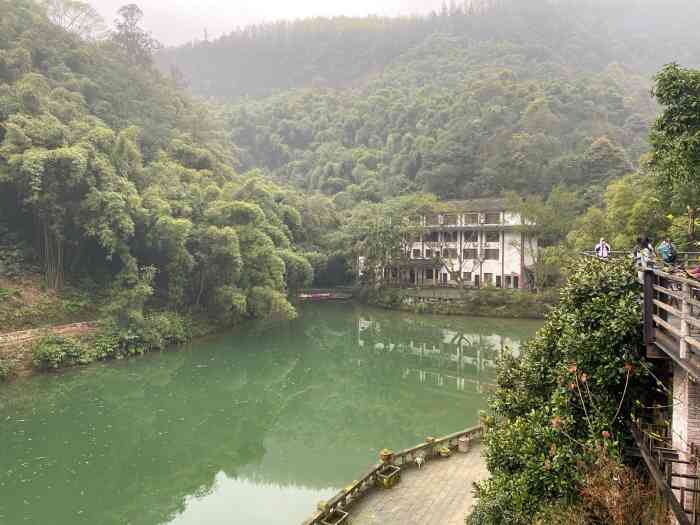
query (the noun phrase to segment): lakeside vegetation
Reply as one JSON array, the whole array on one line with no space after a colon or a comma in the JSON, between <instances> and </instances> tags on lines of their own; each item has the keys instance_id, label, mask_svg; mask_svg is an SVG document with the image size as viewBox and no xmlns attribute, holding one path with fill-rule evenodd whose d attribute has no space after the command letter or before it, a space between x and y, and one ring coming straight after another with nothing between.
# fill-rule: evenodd
<instances>
[{"instance_id":1,"label":"lakeside vegetation","mask_svg":"<svg viewBox=\"0 0 700 525\"><path fill-rule=\"evenodd\" d=\"M508 357L499 365L496 389L484 420L486 431L484 439L485 455L491 478L477 486L478 503L467 521L468 525L551 523L556 516L556 523L659 523L643 513L653 513L652 501L641 501L632 494L640 483L623 486L613 481L613 475L595 481L595 470L605 469L628 480L634 478L622 464L622 452L628 440L627 423L652 390L646 370L640 327L641 315L637 270L631 261L604 262L594 259L582 259L570 273L568 283L562 288L560 304L549 314L544 326L525 346L519 357ZM626 521L632 515L639 519Z\"/></svg>"},{"instance_id":2,"label":"lakeside vegetation","mask_svg":"<svg viewBox=\"0 0 700 525\"><path fill-rule=\"evenodd\" d=\"M544 319L553 306L557 304L559 295L557 290L549 290L535 294L527 290L504 290L491 287L476 290L436 289L423 292L396 288L375 288L369 287L362 290L359 299L372 305L387 309L397 309L422 314L459 315L473 317L481 317L523 319Z\"/></svg>"},{"instance_id":3,"label":"lakeside vegetation","mask_svg":"<svg viewBox=\"0 0 700 525\"><path fill-rule=\"evenodd\" d=\"M126 322L139 322L145 302L178 311L202 311L226 324L273 315L294 316L284 291L310 284L314 272L298 241L309 235L302 222L307 202L298 194L261 177L239 175L236 148L227 140L217 117L206 104L194 100L161 75L152 65L152 51L156 46L139 25L141 13L134 5L120 10L120 26L107 40L90 40L50 22L42 6L29 0L3 1L0 31L0 225L16 238L12 246L3 246L3 253L13 249L25 258L17 264L38 262L49 290L61 290L68 281L85 289L108 291L106 305Z\"/></svg>"}]
</instances>

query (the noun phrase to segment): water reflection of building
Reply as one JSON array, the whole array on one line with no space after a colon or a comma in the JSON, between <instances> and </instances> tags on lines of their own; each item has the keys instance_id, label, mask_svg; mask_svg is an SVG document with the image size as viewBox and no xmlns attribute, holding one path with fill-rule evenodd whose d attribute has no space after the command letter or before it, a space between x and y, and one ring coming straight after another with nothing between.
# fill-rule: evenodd
<instances>
[{"instance_id":1,"label":"water reflection of building","mask_svg":"<svg viewBox=\"0 0 700 525\"><path fill-rule=\"evenodd\" d=\"M401 332L395 330L390 333L385 333L380 322L359 318L358 323L358 346L365 349L401 355L411 360L403 366L402 378L407 379L413 378L423 385L444 388L453 388L459 391L467 391L467 385L474 387L480 393L484 387L493 385L498 361L507 352L516 356L520 353L520 340L493 333L465 333L451 329L433 328L429 330L411 330L411 325L407 323L405 331Z\"/></svg>"}]
</instances>

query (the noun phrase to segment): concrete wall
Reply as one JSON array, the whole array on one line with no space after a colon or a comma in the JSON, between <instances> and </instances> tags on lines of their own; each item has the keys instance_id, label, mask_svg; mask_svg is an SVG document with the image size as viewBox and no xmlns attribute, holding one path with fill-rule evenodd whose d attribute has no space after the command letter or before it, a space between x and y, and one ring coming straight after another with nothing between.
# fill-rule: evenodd
<instances>
[{"instance_id":1,"label":"concrete wall","mask_svg":"<svg viewBox=\"0 0 700 525\"><path fill-rule=\"evenodd\" d=\"M673 398L672 439L673 448L681 452L681 460L690 460L690 443L700 446L700 384L689 379L688 373L678 365L674 365L673 376ZM685 474L695 474L695 466L675 464L674 473ZM672 483L676 486L693 487L693 481L676 478ZM692 496L686 494L685 508L692 508ZM680 501L680 491L676 491L676 496Z\"/></svg>"}]
</instances>

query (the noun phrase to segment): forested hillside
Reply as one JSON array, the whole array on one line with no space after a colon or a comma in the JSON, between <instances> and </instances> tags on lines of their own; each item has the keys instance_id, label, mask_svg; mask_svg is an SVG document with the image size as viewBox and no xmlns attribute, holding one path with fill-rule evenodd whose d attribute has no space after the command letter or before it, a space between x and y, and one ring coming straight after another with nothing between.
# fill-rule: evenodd
<instances>
[{"instance_id":1,"label":"forested hillside","mask_svg":"<svg viewBox=\"0 0 700 525\"><path fill-rule=\"evenodd\" d=\"M426 190L443 198L490 196L509 191L547 195L555 185L564 185L580 193L580 210L600 202L606 184L632 170L648 148L647 137L656 109L649 94L651 74L667 61L695 62L700 44L694 36L695 21L700 20L700 6L677 0L661 9L658 2L623 0L608 2L495 0L448 4L442 12L421 18L318 19L246 28L211 42L201 42L162 52L159 59L164 68L170 68L196 92L232 102L225 123L239 149L243 169L264 168L279 181L332 196L338 208L347 209L359 203Z\"/></svg>"},{"instance_id":2,"label":"forested hillside","mask_svg":"<svg viewBox=\"0 0 700 525\"><path fill-rule=\"evenodd\" d=\"M315 203L264 179L238 175L239 155L214 113L179 90L153 67L151 53L158 45L139 25L141 11L134 5L120 9L116 30L107 38L96 42L50 21L44 8L30 0L0 0L0 233L31 260L40 261L48 288L60 289L68 279L101 292L111 290L112 309L120 316L138 315L146 299L175 310L202 309L228 323L247 317L264 317L272 313L294 315L284 290L310 284L313 268L295 246L318 234L305 228L303 220Z\"/></svg>"}]
</instances>

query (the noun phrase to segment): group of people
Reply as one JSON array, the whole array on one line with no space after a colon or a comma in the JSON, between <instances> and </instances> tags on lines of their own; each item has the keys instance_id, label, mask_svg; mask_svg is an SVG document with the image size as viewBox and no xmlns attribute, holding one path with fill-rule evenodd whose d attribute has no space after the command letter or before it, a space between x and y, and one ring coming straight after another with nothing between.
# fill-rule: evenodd
<instances>
[{"instance_id":1,"label":"group of people","mask_svg":"<svg viewBox=\"0 0 700 525\"><path fill-rule=\"evenodd\" d=\"M643 267L654 266L658 255L665 265L672 265L676 264L678 256L678 252L674 244L670 238L665 238L658 248L654 247L653 243L649 237L638 237L633 252L633 256L638 265ZM612 253L611 245L602 237L599 242L595 247L595 253L598 258L604 260L608 260Z\"/></svg>"},{"instance_id":2,"label":"group of people","mask_svg":"<svg viewBox=\"0 0 700 525\"><path fill-rule=\"evenodd\" d=\"M651 268L655 266L658 259L665 265L673 268L672 272L682 272L688 276L695 279L700 280L700 266L693 268L689 268L683 269L678 266L678 251L672 240L667 236L659 246L655 248L653 243L649 237L638 237L634 248L632 254L635 261L640 268ZM601 238L599 242L595 247L595 253L598 258L602 260L608 260L612 254L612 250L610 245L605 238Z\"/></svg>"}]
</instances>

